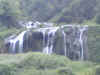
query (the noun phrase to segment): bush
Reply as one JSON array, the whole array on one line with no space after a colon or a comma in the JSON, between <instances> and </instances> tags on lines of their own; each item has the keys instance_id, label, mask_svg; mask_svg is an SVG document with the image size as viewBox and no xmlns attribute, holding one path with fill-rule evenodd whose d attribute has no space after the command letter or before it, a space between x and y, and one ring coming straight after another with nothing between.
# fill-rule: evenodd
<instances>
[{"instance_id":1,"label":"bush","mask_svg":"<svg viewBox=\"0 0 100 75\"><path fill-rule=\"evenodd\" d=\"M24 66L24 68L27 67L33 67L37 69L43 69L41 70L46 69L56 69L57 68L66 66L68 62L69 63L70 62L69 59L68 59L65 57L61 56L57 55L59 56L52 55L52 56L39 53L34 54L36 53L29 53L29 54L24 60L20 62L21 63L16 66L23 68Z\"/></svg>"},{"instance_id":2,"label":"bush","mask_svg":"<svg viewBox=\"0 0 100 75\"><path fill-rule=\"evenodd\" d=\"M75 75L70 68L65 68L67 67L58 69L58 74L61 75Z\"/></svg>"},{"instance_id":3,"label":"bush","mask_svg":"<svg viewBox=\"0 0 100 75\"><path fill-rule=\"evenodd\" d=\"M10 68L8 66L4 65L0 65L0 75L11 75L10 70Z\"/></svg>"},{"instance_id":4,"label":"bush","mask_svg":"<svg viewBox=\"0 0 100 75\"><path fill-rule=\"evenodd\" d=\"M23 53L25 54L18 54L14 55L6 54L1 54L0 57L0 75L94 75L95 71L93 66L95 66L91 63L85 62L74 62L73 60L73 62L66 58L66 57L58 55L48 55L41 53L25 53L27 54ZM99 74L99 69L97 69L97 75Z\"/></svg>"},{"instance_id":5,"label":"bush","mask_svg":"<svg viewBox=\"0 0 100 75\"><path fill-rule=\"evenodd\" d=\"M100 67L97 67L96 70L96 74L94 75L100 75Z\"/></svg>"}]
</instances>

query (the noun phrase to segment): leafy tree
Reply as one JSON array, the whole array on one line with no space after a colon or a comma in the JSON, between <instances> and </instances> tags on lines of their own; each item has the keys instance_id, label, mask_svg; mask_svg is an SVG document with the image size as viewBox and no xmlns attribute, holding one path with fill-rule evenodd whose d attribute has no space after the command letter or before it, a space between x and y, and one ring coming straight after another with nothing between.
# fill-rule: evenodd
<instances>
[{"instance_id":1,"label":"leafy tree","mask_svg":"<svg viewBox=\"0 0 100 75\"><path fill-rule=\"evenodd\" d=\"M1 21L2 25L6 25L8 27L15 26L17 23L18 18L20 18L21 14L20 5L18 0L14 1L15 0L0 0L0 23Z\"/></svg>"}]
</instances>

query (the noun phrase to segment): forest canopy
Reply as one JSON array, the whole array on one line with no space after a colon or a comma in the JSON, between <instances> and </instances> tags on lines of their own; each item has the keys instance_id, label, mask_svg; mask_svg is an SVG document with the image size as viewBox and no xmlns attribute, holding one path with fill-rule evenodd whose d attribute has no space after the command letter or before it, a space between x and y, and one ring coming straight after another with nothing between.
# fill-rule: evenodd
<instances>
[{"instance_id":1,"label":"forest canopy","mask_svg":"<svg viewBox=\"0 0 100 75\"><path fill-rule=\"evenodd\" d=\"M0 24L9 27L13 26L17 26L19 21L27 21L31 20L34 21L47 22L64 23L84 23L86 21L92 22L90 21L92 21L98 24L100 24L100 11L99 6L100 8L100 1L98 0L87 0L89 1L85 0L0 0Z\"/></svg>"}]
</instances>

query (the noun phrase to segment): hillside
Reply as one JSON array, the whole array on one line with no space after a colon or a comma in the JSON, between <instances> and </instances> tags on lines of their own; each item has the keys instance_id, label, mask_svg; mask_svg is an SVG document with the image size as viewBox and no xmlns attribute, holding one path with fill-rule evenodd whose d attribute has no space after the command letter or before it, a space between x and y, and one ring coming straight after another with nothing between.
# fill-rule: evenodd
<instances>
[{"instance_id":1,"label":"hillside","mask_svg":"<svg viewBox=\"0 0 100 75\"><path fill-rule=\"evenodd\" d=\"M61 0L63 1L59 0L19 0L21 1L17 0L16 1L10 0L0 0L0 25L1 25L5 26L4 25L8 27L13 27L11 26L17 27L19 23L20 22L32 20L33 21L47 22L64 23L76 23L83 24L96 25L100 23L100 11L99 6L100 8L100 1L98 0L87 0L89 1L85 0ZM13 4L13 8L12 6Z\"/></svg>"},{"instance_id":2,"label":"hillside","mask_svg":"<svg viewBox=\"0 0 100 75\"><path fill-rule=\"evenodd\" d=\"M0 55L0 75L100 75L98 74L100 71L99 66L96 68L97 65L94 64L89 62L80 62L82 61L78 62L80 61L75 62L74 60L74 62L70 60L63 56L55 55L49 55L38 53L28 53L24 54L10 55L6 54L4 55Z\"/></svg>"}]
</instances>

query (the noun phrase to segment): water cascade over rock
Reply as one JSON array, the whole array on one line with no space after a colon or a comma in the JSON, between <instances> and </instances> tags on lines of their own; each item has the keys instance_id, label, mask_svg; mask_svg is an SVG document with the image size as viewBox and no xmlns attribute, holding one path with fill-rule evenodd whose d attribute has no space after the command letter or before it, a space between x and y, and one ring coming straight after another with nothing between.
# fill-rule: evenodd
<instances>
[{"instance_id":1,"label":"water cascade over rock","mask_svg":"<svg viewBox=\"0 0 100 75\"><path fill-rule=\"evenodd\" d=\"M43 49L43 53L50 54L54 52L52 50L53 50L53 46L55 46L53 44L54 43L54 38L57 30L58 30L59 27L51 27L51 28L46 28L41 30L40 28L40 33L42 31L42 34L43 34L43 47L45 48ZM47 40L47 43L45 42L45 38L47 38L48 40ZM47 37L44 36L46 35L47 32ZM43 31L42 30L43 30Z\"/></svg>"},{"instance_id":2,"label":"water cascade over rock","mask_svg":"<svg viewBox=\"0 0 100 75\"><path fill-rule=\"evenodd\" d=\"M15 38L9 40L10 44L10 47L11 51L9 52L14 53L16 53L16 47L17 41L19 45L18 49L18 52L21 53L23 52L23 40L24 42L23 38L24 40L24 36L26 32L27 31L24 31L21 33Z\"/></svg>"},{"instance_id":3,"label":"water cascade over rock","mask_svg":"<svg viewBox=\"0 0 100 75\"><path fill-rule=\"evenodd\" d=\"M87 58L87 55L85 53L87 50L87 31L88 27L87 26L73 25L62 25L64 26L54 27L49 27L45 28L47 27L41 28L32 28L22 32L17 36L8 40L8 42L6 44L7 50L8 48L8 53L19 53L31 51L42 52L47 54L51 54L54 53L67 56L71 59L75 60L79 60L79 59L83 60Z\"/></svg>"}]
</instances>

